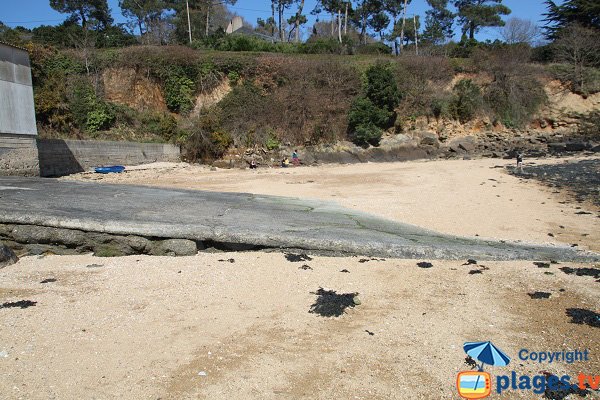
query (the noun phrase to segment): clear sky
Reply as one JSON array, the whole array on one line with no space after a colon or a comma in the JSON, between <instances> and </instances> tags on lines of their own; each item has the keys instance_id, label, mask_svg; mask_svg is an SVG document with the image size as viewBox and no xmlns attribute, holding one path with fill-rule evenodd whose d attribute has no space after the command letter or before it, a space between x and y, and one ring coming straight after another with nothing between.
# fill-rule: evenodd
<instances>
[{"instance_id":1,"label":"clear sky","mask_svg":"<svg viewBox=\"0 0 600 400\"><path fill-rule=\"evenodd\" d=\"M66 16L56 12L49 5L49 0L0 0L0 21L12 27L19 25L31 28L44 24L49 25L58 24L64 20ZM512 10L511 16L528 19L541 23L546 8L543 0L505 0L502 2ZM234 6L229 6L230 10L244 17L248 22L255 24L258 17L267 18L270 14L270 0L238 0ZM407 11L411 14L423 15L428 6L425 0L413 0ZM115 23L125 22L125 18L121 15L117 0L108 0ZM476 36L480 39L494 39L498 37L497 30L489 27ZM309 27L313 24L316 18L308 13L315 7L316 0L306 0L305 7L305 12L309 18ZM291 8L287 13L289 17L295 12ZM322 15L321 19L327 19L327 15Z\"/></svg>"}]
</instances>

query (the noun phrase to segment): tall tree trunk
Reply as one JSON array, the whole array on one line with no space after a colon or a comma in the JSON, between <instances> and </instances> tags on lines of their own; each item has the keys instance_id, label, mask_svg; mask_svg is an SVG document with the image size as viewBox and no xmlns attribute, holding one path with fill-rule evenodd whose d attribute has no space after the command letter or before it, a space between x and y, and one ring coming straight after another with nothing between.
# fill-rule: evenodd
<instances>
[{"instance_id":1,"label":"tall tree trunk","mask_svg":"<svg viewBox=\"0 0 600 400\"><path fill-rule=\"evenodd\" d=\"M342 42L342 28L341 13L341 9L338 9L338 15L337 13L338 23L338 39L341 44Z\"/></svg>"},{"instance_id":2,"label":"tall tree trunk","mask_svg":"<svg viewBox=\"0 0 600 400\"><path fill-rule=\"evenodd\" d=\"M333 11L332 10L330 14L331 16L331 35L333 38L335 31L334 25L335 23L335 15Z\"/></svg>"},{"instance_id":3,"label":"tall tree trunk","mask_svg":"<svg viewBox=\"0 0 600 400\"><path fill-rule=\"evenodd\" d=\"M165 28L161 20L158 21L159 45L167 44L166 43L166 41L162 39L164 39L164 28Z\"/></svg>"},{"instance_id":4,"label":"tall tree trunk","mask_svg":"<svg viewBox=\"0 0 600 400\"><path fill-rule=\"evenodd\" d=\"M272 18L271 31L272 42L274 42L275 36L274 37L275 25L275 1L277 0L272 0L271 3Z\"/></svg>"},{"instance_id":5,"label":"tall tree trunk","mask_svg":"<svg viewBox=\"0 0 600 400\"><path fill-rule=\"evenodd\" d=\"M205 32L205 36L208 37L209 35L210 14L210 13L212 5L212 0L208 0L207 4L206 23Z\"/></svg>"},{"instance_id":6,"label":"tall tree trunk","mask_svg":"<svg viewBox=\"0 0 600 400\"><path fill-rule=\"evenodd\" d=\"M416 16L413 15L413 21L415 32L414 30L415 36L415 50L417 56L418 54L418 33Z\"/></svg>"},{"instance_id":7,"label":"tall tree trunk","mask_svg":"<svg viewBox=\"0 0 600 400\"><path fill-rule=\"evenodd\" d=\"M86 29L87 21L85 17L85 13L83 9L84 8L81 8L78 10L82 21L82 27L84 30Z\"/></svg>"},{"instance_id":8,"label":"tall tree trunk","mask_svg":"<svg viewBox=\"0 0 600 400\"><path fill-rule=\"evenodd\" d=\"M140 37L143 44L144 41L144 34L143 30L142 19L140 18L138 18L138 26L140 33Z\"/></svg>"},{"instance_id":9,"label":"tall tree trunk","mask_svg":"<svg viewBox=\"0 0 600 400\"><path fill-rule=\"evenodd\" d=\"M408 0L404 0L403 13L402 25L401 29L400 44L400 49L401 53L403 52L404 42L404 33L406 21L407 1Z\"/></svg>"},{"instance_id":10,"label":"tall tree trunk","mask_svg":"<svg viewBox=\"0 0 600 400\"><path fill-rule=\"evenodd\" d=\"M344 35L347 35L347 30L348 14L348 10L349 6L348 2L345 2L345 9L344 26Z\"/></svg>"},{"instance_id":11,"label":"tall tree trunk","mask_svg":"<svg viewBox=\"0 0 600 400\"><path fill-rule=\"evenodd\" d=\"M189 4L187 0L186 1L187 19L188 24L189 42L191 45L192 41L192 37L191 26L189 8Z\"/></svg>"},{"instance_id":12,"label":"tall tree trunk","mask_svg":"<svg viewBox=\"0 0 600 400\"><path fill-rule=\"evenodd\" d=\"M395 37L393 33L392 35L394 42L394 52L395 56L398 56L399 54L398 42L396 37ZM395 31L397 24L397 15L394 15L393 18L393 31Z\"/></svg>"},{"instance_id":13,"label":"tall tree trunk","mask_svg":"<svg viewBox=\"0 0 600 400\"><path fill-rule=\"evenodd\" d=\"M302 11L304 6L305 0L301 0L296 16L295 27L296 30L295 35L295 40L297 44L300 40L300 18L302 14Z\"/></svg>"},{"instance_id":14,"label":"tall tree trunk","mask_svg":"<svg viewBox=\"0 0 600 400\"><path fill-rule=\"evenodd\" d=\"M364 44L366 44L366 26L367 22L366 20L367 18L366 13L364 9L366 0L363 0L362 4L361 5L362 10L361 17L361 26L360 41Z\"/></svg>"},{"instance_id":15,"label":"tall tree trunk","mask_svg":"<svg viewBox=\"0 0 600 400\"><path fill-rule=\"evenodd\" d=\"M475 25L473 21L470 21L469 26L469 37L470 39L474 39L475 27Z\"/></svg>"},{"instance_id":16,"label":"tall tree trunk","mask_svg":"<svg viewBox=\"0 0 600 400\"><path fill-rule=\"evenodd\" d=\"M282 0L279 0L278 5L278 24L280 41L284 43L285 36L284 38L284 33L282 27L283 11L283 7Z\"/></svg>"}]
</instances>

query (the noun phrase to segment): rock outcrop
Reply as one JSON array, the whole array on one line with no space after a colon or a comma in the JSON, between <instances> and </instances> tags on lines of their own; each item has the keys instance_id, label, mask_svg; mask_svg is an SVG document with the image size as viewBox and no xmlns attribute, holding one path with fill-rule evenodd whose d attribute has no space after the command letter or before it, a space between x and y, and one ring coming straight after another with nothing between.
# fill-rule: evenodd
<instances>
[{"instance_id":1,"label":"rock outcrop","mask_svg":"<svg viewBox=\"0 0 600 400\"><path fill-rule=\"evenodd\" d=\"M1 242L0 243L0 269L12 264L17 263L18 259L14 252L7 246Z\"/></svg>"}]
</instances>

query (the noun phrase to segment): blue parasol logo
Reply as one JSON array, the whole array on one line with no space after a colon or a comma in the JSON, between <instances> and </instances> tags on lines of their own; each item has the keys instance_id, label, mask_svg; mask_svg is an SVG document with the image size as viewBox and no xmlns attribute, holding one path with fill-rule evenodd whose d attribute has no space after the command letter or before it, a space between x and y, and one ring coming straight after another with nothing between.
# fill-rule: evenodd
<instances>
[{"instance_id":1,"label":"blue parasol logo","mask_svg":"<svg viewBox=\"0 0 600 400\"><path fill-rule=\"evenodd\" d=\"M480 362L481 364L478 368L478 372L469 371L459 373L457 380L457 386L460 396L467 399L481 399L489 396L491 392L491 378L489 374L483 371L484 364L495 366L507 366L510 362L510 358L501 350L489 341L484 342L468 342L463 345L463 349L471 358Z\"/></svg>"}]
</instances>

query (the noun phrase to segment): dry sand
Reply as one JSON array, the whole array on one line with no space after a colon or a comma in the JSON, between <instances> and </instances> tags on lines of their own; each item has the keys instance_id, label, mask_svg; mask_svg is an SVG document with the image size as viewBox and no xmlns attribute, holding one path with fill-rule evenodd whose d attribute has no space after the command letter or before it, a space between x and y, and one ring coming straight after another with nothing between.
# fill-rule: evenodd
<instances>
[{"instance_id":1,"label":"dry sand","mask_svg":"<svg viewBox=\"0 0 600 400\"><path fill-rule=\"evenodd\" d=\"M599 284L594 277L566 275L559 267L595 267L590 265L560 264L541 269L530 262L485 262L486 269L453 261L433 261L433 269L418 268L415 260L370 260L318 257L302 262L290 262L280 253L249 252L245 253L201 253L194 257L168 258L141 256L98 258L91 255L28 257L0 271L0 303L26 300L38 302L29 308L0 308L0 355L0 397L10 399L297 399L456 399L455 375L466 368L462 344L467 341L491 340L514 359L508 367L488 368L492 375L516 373L535 375L544 370L560 374L600 373L600 328L572 322L572 309L600 312ZM346 206L449 233L543 242L575 242L593 249L599 232L596 215L574 215L575 205L559 204L562 198L543 187L511 177L493 166L506 164L497 160L477 160L319 167L249 171L211 171L202 167L177 166L103 177L102 181L311 197L334 200ZM320 286L342 293L358 292L361 303L338 317L325 317L309 312ZM538 351L590 349L591 360L584 364L539 364L518 360L517 353L522 347ZM493 399L541 398L529 392L510 391ZM539 291L551 293L551 298L534 300L527 294ZM98 178L94 175L79 175L77 179ZM561 233L552 239L547 232ZM56 282L40 283L51 277Z\"/></svg>"}]
</instances>

